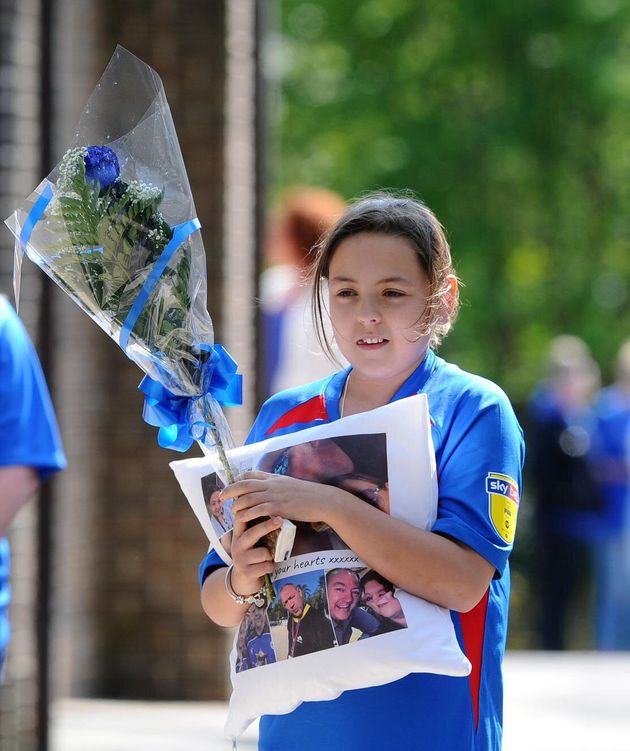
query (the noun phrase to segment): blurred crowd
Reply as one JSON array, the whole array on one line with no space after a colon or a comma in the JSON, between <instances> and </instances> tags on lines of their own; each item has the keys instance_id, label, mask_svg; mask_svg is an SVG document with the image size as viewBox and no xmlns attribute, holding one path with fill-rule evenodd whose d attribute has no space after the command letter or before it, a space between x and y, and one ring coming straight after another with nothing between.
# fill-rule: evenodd
<instances>
[{"instance_id":1,"label":"blurred crowd","mask_svg":"<svg viewBox=\"0 0 630 751\"><path fill-rule=\"evenodd\" d=\"M563 335L553 340L549 348L546 377L535 390L530 400L525 428L528 448L527 470L534 508L535 573L532 593L536 602L537 629L541 648L564 649L571 646L570 633L575 630L575 617L583 617L586 607L588 639L595 648L603 650L630 650L630 339L621 345L616 360L614 382L602 388L599 368L585 342L575 336Z\"/></svg>"}]
</instances>

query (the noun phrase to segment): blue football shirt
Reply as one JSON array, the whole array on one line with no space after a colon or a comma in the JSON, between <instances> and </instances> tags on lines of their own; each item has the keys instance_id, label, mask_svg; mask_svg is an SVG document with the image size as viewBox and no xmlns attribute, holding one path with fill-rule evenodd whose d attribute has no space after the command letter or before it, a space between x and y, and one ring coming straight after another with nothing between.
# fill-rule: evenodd
<instances>
[{"instance_id":1,"label":"blue football shirt","mask_svg":"<svg viewBox=\"0 0 630 751\"><path fill-rule=\"evenodd\" d=\"M290 714L261 717L259 748L263 751L277 751L298 748L302 751L380 751L389 747L419 751L497 751L501 748L503 691L501 665L506 639L510 579L507 560L512 548L519 502L524 451L523 435L507 396L493 383L465 372L430 352L394 396L392 401L423 392L428 396L438 476L438 517L432 531L451 537L469 546L496 567L496 575L481 602L468 613L451 613L459 644L473 666L468 678L413 673L387 685L345 692L339 698L326 702L305 702ZM264 404L246 442L252 443L339 419L339 402L350 368L321 381L275 395ZM200 582L215 566L223 564L217 554L211 550L200 565Z\"/></svg>"}]
</instances>

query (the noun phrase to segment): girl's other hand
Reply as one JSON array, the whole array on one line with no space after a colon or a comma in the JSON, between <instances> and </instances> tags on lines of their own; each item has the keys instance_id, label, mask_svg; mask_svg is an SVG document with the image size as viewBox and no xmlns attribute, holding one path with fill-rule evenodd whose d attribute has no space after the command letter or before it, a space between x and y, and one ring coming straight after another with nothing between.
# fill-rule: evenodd
<instances>
[{"instance_id":1,"label":"girl's other hand","mask_svg":"<svg viewBox=\"0 0 630 751\"><path fill-rule=\"evenodd\" d=\"M243 474L241 479L223 490L223 496L234 498L233 510L237 513L245 524L267 516L288 519L294 522L329 522L331 512L340 494L349 495L344 491L328 485L294 478L287 475L277 475L259 471L251 471Z\"/></svg>"},{"instance_id":2,"label":"girl's other hand","mask_svg":"<svg viewBox=\"0 0 630 751\"><path fill-rule=\"evenodd\" d=\"M231 576L232 586L236 593L242 595L249 595L259 591L263 585L263 577L273 571L274 565L271 553L265 546L258 546L259 541L266 535L282 526L282 519L277 516L265 519L254 525L248 527L248 521L237 508L233 506L234 524L232 532L231 555L234 564ZM225 498L232 497L226 494Z\"/></svg>"}]
</instances>

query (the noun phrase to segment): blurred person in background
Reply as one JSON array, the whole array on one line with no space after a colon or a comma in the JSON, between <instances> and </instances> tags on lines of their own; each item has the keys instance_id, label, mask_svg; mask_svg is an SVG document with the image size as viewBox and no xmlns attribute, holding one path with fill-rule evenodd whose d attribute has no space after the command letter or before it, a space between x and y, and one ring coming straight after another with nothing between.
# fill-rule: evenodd
<instances>
[{"instance_id":1,"label":"blurred person in background","mask_svg":"<svg viewBox=\"0 0 630 751\"><path fill-rule=\"evenodd\" d=\"M10 600L9 577L9 546L6 538L10 525L20 508L36 494L42 481L67 466L49 393L36 352L20 320L6 298L0 294L0 675L4 663L9 637L8 605Z\"/></svg>"},{"instance_id":2,"label":"blurred person in background","mask_svg":"<svg viewBox=\"0 0 630 751\"><path fill-rule=\"evenodd\" d=\"M535 494L534 526L538 567L534 591L538 601L538 625L541 647L550 650L567 649L570 617L581 604L592 578L592 547L596 540L601 503L598 486L594 478L590 462L595 421L592 404L600 379L599 369L586 344L576 336L562 335L551 341L548 357L548 376L534 391L529 404L527 425L528 465L531 486Z\"/></svg>"},{"instance_id":3,"label":"blurred person in background","mask_svg":"<svg viewBox=\"0 0 630 751\"><path fill-rule=\"evenodd\" d=\"M321 237L330 229L345 210L345 202L339 195L327 189L315 187L297 187L287 192L270 220L264 249L266 262L270 264L261 276L261 294L264 353L265 358L263 372L265 397L281 390L325 377L337 369L322 351L315 333L310 306L310 290L304 283L311 262L313 249Z\"/></svg>"},{"instance_id":4,"label":"blurred person in background","mask_svg":"<svg viewBox=\"0 0 630 751\"><path fill-rule=\"evenodd\" d=\"M630 342L629 338L621 347L617 357L615 382L601 391L596 402L596 435L594 453L594 466L603 501L601 517L601 537L596 549L596 647L606 650L630 650Z\"/></svg>"}]
</instances>

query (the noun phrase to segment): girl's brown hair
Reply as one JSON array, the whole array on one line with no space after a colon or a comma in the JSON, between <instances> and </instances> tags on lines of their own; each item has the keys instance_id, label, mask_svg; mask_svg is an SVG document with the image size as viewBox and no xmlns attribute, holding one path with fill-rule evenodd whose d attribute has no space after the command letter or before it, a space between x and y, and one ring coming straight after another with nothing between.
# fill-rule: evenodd
<instances>
[{"instance_id":1,"label":"girl's brown hair","mask_svg":"<svg viewBox=\"0 0 630 751\"><path fill-rule=\"evenodd\" d=\"M324 325L324 316L328 315L324 301L324 280L328 280L330 263L338 246L347 238L363 233L380 234L404 238L411 244L417 255L419 263L429 279L430 291L426 307L417 325L418 337L431 334L430 346L436 349L450 329L457 315L458 303L452 306L446 304L445 299L451 288L448 277L455 276L448 242L444 228L429 208L416 198L405 196L396 196L389 193L377 193L363 198L354 203L318 244L310 275L312 283L312 308L317 336L325 352L336 361L333 349Z\"/></svg>"}]
</instances>

